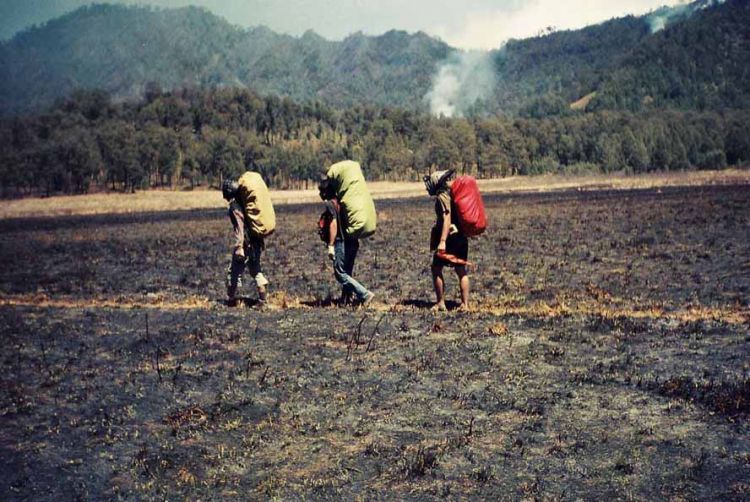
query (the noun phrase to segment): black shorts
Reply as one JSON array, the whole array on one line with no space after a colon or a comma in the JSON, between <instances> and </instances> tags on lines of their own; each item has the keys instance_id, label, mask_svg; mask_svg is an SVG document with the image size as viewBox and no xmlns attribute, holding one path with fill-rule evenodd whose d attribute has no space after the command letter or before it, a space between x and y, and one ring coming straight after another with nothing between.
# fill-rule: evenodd
<instances>
[{"instance_id":1,"label":"black shorts","mask_svg":"<svg viewBox=\"0 0 750 502\"><path fill-rule=\"evenodd\" d=\"M460 232L456 232L456 233L449 235L446 241L446 253L451 254L462 260L468 260L468 238ZM430 250L436 250L439 242L441 229L436 226L432 228ZM441 259L434 254L432 264L434 266L445 266L454 267L457 265L446 260Z\"/></svg>"}]
</instances>

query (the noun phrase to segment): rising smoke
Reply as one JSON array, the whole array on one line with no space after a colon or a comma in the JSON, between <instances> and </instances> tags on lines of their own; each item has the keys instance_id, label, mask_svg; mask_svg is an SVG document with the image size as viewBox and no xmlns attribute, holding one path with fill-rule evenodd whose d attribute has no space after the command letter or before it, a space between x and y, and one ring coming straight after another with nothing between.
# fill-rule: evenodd
<instances>
[{"instance_id":1,"label":"rising smoke","mask_svg":"<svg viewBox=\"0 0 750 502\"><path fill-rule=\"evenodd\" d=\"M655 33L662 30L672 21L676 18L681 17L693 11L689 8L692 6L686 4L670 7L666 7L659 9L647 17L647 20L649 24L651 33Z\"/></svg>"},{"instance_id":2,"label":"rising smoke","mask_svg":"<svg viewBox=\"0 0 750 502\"><path fill-rule=\"evenodd\" d=\"M647 17L652 34L662 30L670 23L681 18L685 18L700 10L724 3L726 0L698 0L690 3L686 0L684 3L671 7L665 7L657 10Z\"/></svg>"},{"instance_id":3,"label":"rising smoke","mask_svg":"<svg viewBox=\"0 0 750 502\"><path fill-rule=\"evenodd\" d=\"M439 69L433 80L432 87L425 97L429 104L431 113L437 116L454 117L461 117L491 97L496 83L496 76L492 61L491 53L483 51L455 51Z\"/></svg>"}]
</instances>

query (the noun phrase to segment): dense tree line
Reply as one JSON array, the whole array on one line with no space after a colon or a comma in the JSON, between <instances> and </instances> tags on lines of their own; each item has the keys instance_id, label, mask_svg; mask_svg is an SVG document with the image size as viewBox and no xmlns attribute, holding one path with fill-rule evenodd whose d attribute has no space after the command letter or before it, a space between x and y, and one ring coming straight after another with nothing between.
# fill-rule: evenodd
<instances>
[{"instance_id":1,"label":"dense tree line","mask_svg":"<svg viewBox=\"0 0 750 502\"><path fill-rule=\"evenodd\" d=\"M26 193L80 193L103 188L128 191L151 187L178 187L217 183L225 176L235 176L247 169L259 170L273 188L302 187L316 178L320 169L341 156L360 160L369 180L414 180L433 167L450 167L482 177L548 173L713 169L750 162L750 111L694 112L660 111L639 114L604 111L538 119L526 118L492 118L458 119L437 118L404 109L361 106L336 109L315 102L301 103L272 96L261 97L247 90L225 89L202 91L163 92L156 86L150 86L143 102L113 103L104 92L78 91L45 114L0 121L0 183L5 196Z\"/></svg>"}]
</instances>

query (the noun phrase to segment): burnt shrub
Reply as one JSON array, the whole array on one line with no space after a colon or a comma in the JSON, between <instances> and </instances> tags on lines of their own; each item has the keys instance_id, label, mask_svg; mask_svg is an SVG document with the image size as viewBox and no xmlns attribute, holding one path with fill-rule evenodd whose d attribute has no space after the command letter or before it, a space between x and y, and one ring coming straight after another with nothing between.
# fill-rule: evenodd
<instances>
[{"instance_id":1,"label":"burnt shrub","mask_svg":"<svg viewBox=\"0 0 750 502\"><path fill-rule=\"evenodd\" d=\"M411 451L405 451L402 460L402 469L407 478L416 478L424 476L430 470L436 467L438 463L440 452L437 447L426 447L422 445Z\"/></svg>"},{"instance_id":2,"label":"burnt shrub","mask_svg":"<svg viewBox=\"0 0 750 502\"><path fill-rule=\"evenodd\" d=\"M733 382L697 381L689 377L682 376L669 379L657 385L657 392L664 396L682 399L696 403L720 414L729 417L747 416L750 411L750 378Z\"/></svg>"}]
</instances>

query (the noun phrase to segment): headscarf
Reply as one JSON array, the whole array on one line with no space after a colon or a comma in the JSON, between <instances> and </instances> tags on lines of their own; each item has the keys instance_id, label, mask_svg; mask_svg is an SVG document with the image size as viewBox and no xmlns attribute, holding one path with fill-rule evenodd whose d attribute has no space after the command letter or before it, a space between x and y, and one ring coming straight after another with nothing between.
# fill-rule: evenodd
<instances>
[{"instance_id":1,"label":"headscarf","mask_svg":"<svg viewBox=\"0 0 750 502\"><path fill-rule=\"evenodd\" d=\"M429 195L434 196L438 194L444 188L447 181L454 175L455 171L451 169L447 170L434 171L431 175L422 177Z\"/></svg>"},{"instance_id":2,"label":"headscarf","mask_svg":"<svg viewBox=\"0 0 750 502\"><path fill-rule=\"evenodd\" d=\"M330 200L335 196L335 192L332 180L326 175L322 175L319 180L318 187L319 195L322 200Z\"/></svg>"},{"instance_id":3,"label":"headscarf","mask_svg":"<svg viewBox=\"0 0 750 502\"><path fill-rule=\"evenodd\" d=\"M230 179L225 179L222 184L222 194L224 199L228 201L234 199L238 191L239 187L238 182Z\"/></svg>"}]
</instances>

